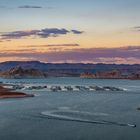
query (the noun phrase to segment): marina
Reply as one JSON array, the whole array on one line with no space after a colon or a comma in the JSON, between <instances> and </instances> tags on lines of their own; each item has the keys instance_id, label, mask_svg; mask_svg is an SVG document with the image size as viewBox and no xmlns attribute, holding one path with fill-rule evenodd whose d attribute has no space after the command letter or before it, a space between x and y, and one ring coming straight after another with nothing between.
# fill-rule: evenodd
<instances>
[{"instance_id":1,"label":"marina","mask_svg":"<svg viewBox=\"0 0 140 140\"><path fill-rule=\"evenodd\" d=\"M64 91L123 91L124 89L116 87L108 86L101 86L103 87L99 86L92 86L88 85L90 86L72 85L38 85L26 84L28 85L24 84L26 85L22 84L14 84L10 86L7 86L15 90L40 90L51 91L55 92Z\"/></svg>"}]
</instances>

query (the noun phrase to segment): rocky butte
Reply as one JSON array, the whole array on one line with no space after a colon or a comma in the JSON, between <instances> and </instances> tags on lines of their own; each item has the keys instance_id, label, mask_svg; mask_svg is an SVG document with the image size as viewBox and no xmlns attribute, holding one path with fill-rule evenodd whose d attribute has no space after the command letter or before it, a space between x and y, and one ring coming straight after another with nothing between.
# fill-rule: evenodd
<instances>
[{"instance_id":1,"label":"rocky butte","mask_svg":"<svg viewBox=\"0 0 140 140\"><path fill-rule=\"evenodd\" d=\"M134 72L136 73L130 72L125 72L117 70L112 70L110 71L97 71L96 73L92 73L88 72L81 73L80 77L83 78L87 78L102 79L127 79L136 80L140 80L140 71Z\"/></svg>"},{"instance_id":2,"label":"rocky butte","mask_svg":"<svg viewBox=\"0 0 140 140\"><path fill-rule=\"evenodd\" d=\"M25 69L24 67L24 69L20 66L16 66L18 67L11 68L11 69L0 73L0 76L4 78L46 78L47 77L47 73L41 71L36 69L31 68L29 69Z\"/></svg>"}]
</instances>

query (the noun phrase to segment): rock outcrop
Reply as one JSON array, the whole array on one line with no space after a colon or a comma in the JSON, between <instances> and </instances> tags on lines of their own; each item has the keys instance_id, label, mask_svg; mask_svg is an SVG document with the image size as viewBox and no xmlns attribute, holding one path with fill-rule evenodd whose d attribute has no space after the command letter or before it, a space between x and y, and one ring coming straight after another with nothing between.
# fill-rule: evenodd
<instances>
[{"instance_id":1,"label":"rock outcrop","mask_svg":"<svg viewBox=\"0 0 140 140\"><path fill-rule=\"evenodd\" d=\"M136 80L140 80L140 71L138 71L134 73L128 72L130 73L125 73L121 71L117 70L113 70L109 71L97 71L97 72L93 74L93 73L86 72L81 74L80 77L83 78L87 78L102 79L127 79Z\"/></svg>"},{"instance_id":2,"label":"rock outcrop","mask_svg":"<svg viewBox=\"0 0 140 140\"><path fill-rule=\"evenodd\" d=\"M0 86L0 99L7 98L19 98L30 97L34 97L34 95L32 94L28 94L20 92L18 92L11 88L9 88L5 87L10 85L2 84Z\"/></svg>"},{"instance_id":3,"label":"rock outcrop","mask_svg":"<svg viewBox=\"0 0 140 140\"><path fill-rule=\"evenodd\" d=\"M47 73L41 71L36 69L23 69L22 67L18 66L13 68L12 68L9 70L1 73L0 76L6 78L36 78L34 77L39 78L46 78L47 77Z\"/></svg>"}]
</instances>

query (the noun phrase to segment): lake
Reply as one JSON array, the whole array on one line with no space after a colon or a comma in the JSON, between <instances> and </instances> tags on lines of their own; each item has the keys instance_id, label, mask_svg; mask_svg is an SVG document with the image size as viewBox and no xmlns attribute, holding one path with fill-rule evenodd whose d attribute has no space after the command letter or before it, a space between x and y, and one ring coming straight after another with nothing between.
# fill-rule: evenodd
<instances>
[{"instance_id":1,"label":"lake","mask_svg":"<svg viewBox=\"0 0 140 140\"><path fill-rule=\"evenodd\" d=\"M122 80L92 79L70 78L59 78L36 79L0 79L2 81L5 83L22 83L30 85L30 84L39 85L84 85L113 86L125 89L125 91L63 91L57 92L33 90L31 91L23 91L30 94L35 94L35 97L31 98L9 99L0 99L0 140L94 140L140 140L140 111L136 109L140 106L140 80ZM134 128L132 127L126 124L134 124L137 126Z\"/></svg>"}]
</instances>

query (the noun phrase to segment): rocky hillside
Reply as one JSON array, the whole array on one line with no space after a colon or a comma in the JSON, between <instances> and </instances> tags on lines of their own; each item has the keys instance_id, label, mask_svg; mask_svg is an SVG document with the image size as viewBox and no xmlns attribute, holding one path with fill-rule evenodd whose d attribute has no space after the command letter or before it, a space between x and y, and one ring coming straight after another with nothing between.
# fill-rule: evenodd
<instances>
[{"instance_id":1,"label":"rocky hillside","mask_svg":"<svg viewBox=\"0 0 140 140\"><path fill-rule=\"evenodd\" d=\"M34 77L40 78L38 77L42 78L46 78L47 77L47 73L45 73L41 71L36 69L31 69L33 68L29 69L23 69L22 67L18 66L17 67L11 68L11 69L4 72L1 72L0 75L1 77L8 78L33 78L31 77L36 78Z\"/></svg>"},{"instance_id":2,"label":"rocky hillside","mask_svg":"<svg viewBox=\"0 0 140 140\"><path fill-rule=\"evenodd\" d=\"M19 76L23 74L24 76L24 72L26 73L30 73L27 75L43 75L47 73L48 76L75 76L79 77L81 73L86 73L84 72L92 73L103 72L108 71L117 70L123 73L136 73L140 71L140 64L128 65L130 64L119 64L121 65L115 64L100 64L102 63L96 64L92 64L74 63L63 63L59 64L49 63L45 63L37 61L8 61L6 62L1 62L0 65L0 72L3 73L7 72L7 73L3 75L9 75L10 71L13 71L13 67L14 69L20 67L24 70L20 73L14 74L12 75L16 76L19 74ZM28 71L27 69L28 67ZM89 74L88 76L90 76ZM33 74L34 73L36 74Z\"/></svg>"}]
</instances>

